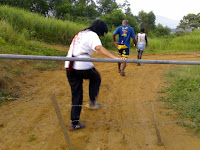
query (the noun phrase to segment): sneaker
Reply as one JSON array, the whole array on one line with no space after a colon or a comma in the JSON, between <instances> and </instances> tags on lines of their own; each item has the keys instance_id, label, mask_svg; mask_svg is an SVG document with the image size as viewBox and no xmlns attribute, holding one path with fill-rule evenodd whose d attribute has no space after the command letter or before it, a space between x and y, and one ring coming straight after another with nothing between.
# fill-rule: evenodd
<instances>
[{"instance_id":1,"label":"sneaker","mask_svg":"<svg viewBox=\"0 0 200 150\"><path fill-rule=\"evenodd\" d=\"M85 128L85 124L78 123L77 125L73 125L72 122L69 127L69 130L72 131L79 129Z\"/></svg>"},{"instance_id":2,"label":"sneaker","mask_svg":"<svg viewBox=\"0 0 200 150\"><path fill-rule=\"evenodd\" d=\"M89 109L97 109L103 106L98 102L96 101L92 102L89 104Z\"/></svg>"},{"instance_id":3,"label":"sneaker","mask_svg":"<svg viewBox=\"0 0 200 150\"><path fill-rule=\"evenodd\" d=\"M121 75L124 76L125 76L125 72L121 72Z\"/></svg>"},{"instance_id":4,"label":"sneaker","mask_svg":"<svg viewBox=\"0 0 200 150\"><path fill-rule=\"evenodd\" d=\"M121 70L119 68L118 73L121 73Z\"/></svg>"}]
</instances>

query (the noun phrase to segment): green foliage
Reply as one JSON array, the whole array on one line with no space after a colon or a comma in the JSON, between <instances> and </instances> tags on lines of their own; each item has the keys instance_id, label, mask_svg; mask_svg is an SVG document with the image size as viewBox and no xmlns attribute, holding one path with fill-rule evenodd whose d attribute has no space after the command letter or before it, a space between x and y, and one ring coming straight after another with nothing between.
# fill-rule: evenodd
<instances>
[{"instance_id":1,"label":"green foliage","mask_svg":"<svg viewBox=\"0 0 200 150\"><path fill-rule=\"evenodd\" d=\"M24 41L25 41L25 39L22 34L21 37L13 28L10 24L3 20L1 21L0 22L0 41L2 44L11 43L15 44L20 43Z\"/></svg>"},{"instance_id":2,"label":"green foliage","mask_svg":"<svg viewBox=\"0 0 200 150\"><path fill-rule=\"evenodd\" d=\"M107 14L103 15L100 19L104 21L108 25L109 31L111 31L115 30L115 28L122 25L122 20L126 19L125 18L125 15L123 14L121 10L115 10L113 11L109 14Z\"/></svg>"},{"instance_id":3,"label":"green foliage","mask_svg":"<svg viewBox=\"0 0 200 150\"><path fill-rule=\"evenodd\" d=\"M199 116L200 110L200 78L199 71L200 73L200 68L195 66L191 66L193 67L177 67L167 71L165 74L168 78L168 83L170 83L170 86L164 90L169 94L165 97L160 100L162 100L167 104L165 105L169 107L167 108L172 108L176 110L177 110L181 117L186 118L192 122L199 123L200 123L200 114ZM200 130L200 126L196 126L194 131L199 132Z\"/></svg>"},{"instance_id":4,"label":"green foliage","mask_svg":"<svg viewBox=\"0 0 200 150\"><path fill-rule=\"evenodd\" d=\"M31 135L30 136L28 140L28 142L32 142L36 140L36 136L33 134Z\"/></svg>"},{"instance_id":5,"label":"green foliage","mask_svg":"<svg viewBox=\"0 0 200 150\"><path fill-rule=\"evenodd\" d=\"M177 37L186 35L188 33L186 33L182 31L178 31L174 33L175 37L176 35Z\"/></svg>"},{"instance_id":6,"label":"green foliage","mask_svg":"<svg viewBox=\"0 0 200 150\"><path fill-rule=\"evenodd\" d=\"M53 61L39 61L35 62L35 63L33 67L33 69L37 69L42 71L49 70L57 70L61 69L61 63Z\"/></svg>"},{"instance_id":7,"label":"green foliage","mask_svg":"<svg viewBox=\"0 0 200 150\"><path fill-rule=\"evenodd\" d=\"M86 26L67 21L58 20L50 18L46 18L37 14L33 14L27 11L16 8L12 8L7 6L1 6L0 9L0 16L10 24L11 24L14 29L20 32L24 33L24 35L30 37L28 38L32 38L42 40L46 42L53 43L61 44L65 45L65 44L69 45L75 34L76 36L77 32L85 28L86 28ZM15 36L12 37L15 38Z\"/></svg>"},{"instance_id":8,"label":"green foliage","mask_svg":"<svg viewBox=\"0 0 200 150\"><path fill-rule=\"evenodd\" d=\"M118 9L119 6L118 5L116 2L116 0L96 0L98 5L98 10L99 14L110 14L113 10Z\"/></svg>"},{"instance_id":9,"label":"green foliage","mask_svg":"<svg viewBox=\"0 0 200 150\"><path fill-rule=\"evenodd\" d=\"M69 19L72 21L76 21L77 19L78 18L83 17L81 18L86 18L86 21L96 19L99 15L97 9L96 11L96 6L93 0L78 0L80 1L69 2L71 1L64 2L58 6L56 8L56 18L65 19L67 19L66 16L74 16Z\"/></svg>"},{"instance_id":10,"label":"green foliage","mask_svg":"<svg viewBox=\"0 0 200 150\"><path fill-rule=\"evenodd\" d=\"M4 69L5 71L17 74L17 75L24 74L24 72L19 69L13 68L9 66L4 66Z\"/></svg>"},{"instance_id":11,"label":"green foliage","mask_svg":"<svg viewBox=\"0 0 200 150\"><path fill-rule=\"evenodd\" d=\"M160 38L162 37L149 38L149 46L146 48L148 49L150 53L163 53L186 52L195 52L200 51L200 46L199 42L200 38L200 30L195 30L187 34L182 36L176 37L173 35L172 35L165 37Z\"/></svg>"},{"instance_id":12,"label":"green foliage","mask_svg":"<svg viewBox=\"0 0 200 150\"><path fill-rule=\"evenodd\" d=\"M155 27L154 31L150 31L149 33L149 37L163 37L169 35L170 35L170 30L171 32L170 28L166 27L164 27L160 24L159 24L156 26Z\"/></svg>"},{"instance_id":13,"label":"green foliage","mask_svg":"<svg viewBox=\"0 0 200 150\"><path fill-rule=\"evenodd\" d=\"M184 29L189 28L193 28L198 29L200 26L200 13L196 14L198 15L194 14L189 14L183 17L183 18L180 22L179 26L176 28L183 28Z\"/></svg>"},{"instance_id":14,"label":"green foliage","mask_svg":"<svg viewBox=\"0 0 200 150\"><path fill-rule=\"evenodd\" d=\"M5 103L6 99L0 98L0 105ZM1 95L1 91L0 93Z\"/></svg>"},{"instance_id":15,"label":"green foliage","mask_svg":"<svg viewBox=\"0 0 200 150\"><path fill-rule=\"evenodd\" d=\"M138 15L138 19L137 17L139 23L139 27L142 28L144 28L146 33L150 32L148 31L153 31L155 28L155 20L156 18L153 12L152 11L148 13L144 12L145 11L140 11Z\"/></svg>"},{"instance_id":16,"label":"green foliage","mask_svg":"<svg viewBox=\"0 0 200 150\"><path fill-rule=\"evenodd\" d=\"M16 7L23 8L30 11L31 12L39 13L45 15L47 14L49 9L49 5L47 0L0 0L0 4L13 6Z\"/></svg>"},{"instance_id":17,"label":"green foliage","mask_svg":"<svg viewBox=\"0 0 200 150\"><path fill-rule=\"evenodd\" d=\"M114 43L112 37L112 33L110 32L106 34L105 33L104 37L100 37L102 44L102 45L108 49L112 50L115 49Z\"/></svg>"},{"instance_id":18,"label":"green foliage","mask_svg":"<svg viewBox=\"0 0 200 150\"><path fill-rule=\"evenodd\" d=\"M75 20L75 22L83 25L87 25L89 27L91 25L91 21L86 17L77 17Z\"/></svg>"},{"instance_id":19,"label":"green foliage","mask_svg":"<svg viewBox=\"0 0 200 150\"><path fill-rule=\"evenodd\" d=\"M40 44L40 42L35 41L31 41L31 39L34 39L34 32L30 32L25 28L23 28L20 32L19 30L15 30L11 25L4 20L0 20L0 53L3 54L14 54L31 55L35 55L56 56L66 56L67 52L65 51L59 51L52 48L45 47ZM2 66L0 80L0 97L4 97L5 98L0 98L0 104L4 104L9 98L10 97L17 97L11 93L4 90L7 86L13 82L13 76L18 77L24 74L23 70L20 69L22 68L18 68L10 66L11 62L11 60L0 60ZM29 66L35 68L33 69L46 70L56 70L60 69L63 65L61 62L51 61L35 61L35 66Z\"/></svg>"},{"instance_id":20,"label":"green foliage","mask_svg":"<svg viewBox=\"0 0 200 150\"><path fill-rule=\"evenodd\" d=\"M1 20L0 23L0 43L1 41L0 48L0 53L3 54L13 54L32 55L36 55L55 56L66 56L67 52L65 51L58 51L52 48L45 47L40 44L39 42L33 41L28 41L34 37L34 33L29 33L25 28L20 32L17 31L13 29L13 27L5 21ZM47 62L45 61L35 64L41 67L36 67L34 66L33 68L41 70L45 70L60 69L61 63L59 62ZM17 74L18 75L23 74L23 71L22 71L18 69L9 67L5 65L4 68L4 70L13 74ZM1 81L5 81L6 79L4 80L3 77ZM4 82L2 82L3 85Z\"/></svg>"},{"instance_id":21,"label":"green foliage","mask_svg":"<svg viewBox=\"0 0 200 150\"><path fill-rule=\"evenodd\" d=\"M139 28L138 30L138 26L136 20L132 14L128 14L126 15L120 10L116 10L118 9L114 10L109 14L106 14L102 16L101 17L100 19L104 21L108 26L110 32L113 32L117 27L122 25L122 21L126 19L127 21L128 19L129 24L128 22L129 26L130 26L134 28L135 32L138 32Z\"/></svg>"},{"instance_id":22,"label":"green foliage","mask_svg":"<svg viewBox=\"0 0 200 150\"><path fill-rule=\"evenodd\" d=\"M17 97L10 92L6 91L0 91L0 106L2 104L6 104L6 101L8 101L8 98L15 97L13 98ZM1 81L0 84L1 85ZM2 86L0 86L0 87L1 87Z\"/></svg>"},{"instance_id":23,"label":"green foliage","mask_svg":"<svg viewBox=\"0 0 200 150\"><path fill-rule=\"evenodd\" d=\"M55 43L65 45L70 45L73 38L79 31L84 29L89 26L89 21L87 18L79 17L76 18L76 22L82 22L78 24L73 22L49 18L46 18L40 15L31 13L27 11L16 8L12 8L7 6L0 6L0 16L2 19L0 23L0 34L1 52L5 53L4 51L5 47L9 48L9 43L15 44L16 48L12 47L13 51L15 48L15 53L49 55L53 51L42 48L38 45L31 44L31 42L27 42L27 40L37 40L44 41L50 43ZM149 45L147 48L149 53L156 53L183 52L197 51L200 49L199 40L199 31L194 31L186 35L177 37L176 38L175 34L166 36L169 32L169 28L159 25L155 27L154 32L149 32L148 36L149 38ZM110 33L108 33L105 37L101 37L102 42L105 47L109 49L114 49L112 37L112 33L117 27L121 25L121 21L124 19L129 19L129 25L133 27L136 34L139 29L138 29L135 17L130 13L130 9L127 8L125 15L121 10L113 10L111 14L106 14L100 18L105 21L108 25ZM143 19L152 23L154 22L154 16L153 12L148 13L141 12ZM69 14L65 14L67 18L74 18ZM65 55L60 53L55 55ZM82 25L86 23L88 25ZM162 38L159 37L162 36Z\"/></svg>"},{"instance_id":24,"label":"green foliage","mask_svg":"<svg viewBox=\"0 0 200 150\"><path fill-rule=\"evenodd\" d=\"M58 51L54 49L42 46L39 43L35 42L28 42L28 41L24 43L21 43L21 45L17 44L18 45L12 45L8 43L4 44L5 45L0 45L0 53L3 54L14 54L31 55L35 55L52 56L66 56L67 52L63 51Z\"/></svg>"},{"instance_id":25,"label":"green foliage","mask_svg":"<svg viewBox=\"0 0 200 150\"><path fill-rule=\"evenodd\" d=\"M133 14L129 13L126 13L126 18L124 19L128 20L128 22L129 26L133 27L133 28L135 32L135 34L139 32L140 31L138 26L137 19L134 15L133 17Z\"/></svg>"},{"instance_id":26,"label":"green foliage","mask_svg":"<svg viewBox=\"0 0 200 150\"><path fill-rule=\"evenodd\" d=\"M1 36L0 39L0 44L2 44L2 45L6 43L6 42Z\"/></svg>"},{"instance_id":27,"label":"green foliage","mask_svg":"<svg viewBox=\"0 0 200 150\"><path fill-rule=\"evenodd\" d=\"M6 6L1 6L0 9L0 15L6 21L0 22L0 31L4 31L0 33L0 37L1 37L7 42L12 43L18 45L23 45L25 46L21 47L17 50L17 49L13 47L11 53L13 52L13 49L15 49L15 53L19 53L35 55L36 54L41 55L50 55L52 51L48 50L49 54L45 49L45 54L43 52L43 48L38 45L31 44L27 44L26 40L35 40L40 39L38 40L43 41L51 43L55 43L65 45L70 45L71 42L74 37L79 31L84 29L88 27L90 25L86 26L81 24L77 24L72 22L59 20L50 18L46 18L42 16L35 14L30 13L26 11L18 9L19 8L13 8ZM103 45L107 48L113 48L112 44L113 46L112 34L108 33L105 37L101 37ZM79 22L83 22L86 21L81 18L80 18ZM4 48L0 50L4 53ZM121 21L120 19L120 23L121 25Z\"/></svg>"}]
</instances>

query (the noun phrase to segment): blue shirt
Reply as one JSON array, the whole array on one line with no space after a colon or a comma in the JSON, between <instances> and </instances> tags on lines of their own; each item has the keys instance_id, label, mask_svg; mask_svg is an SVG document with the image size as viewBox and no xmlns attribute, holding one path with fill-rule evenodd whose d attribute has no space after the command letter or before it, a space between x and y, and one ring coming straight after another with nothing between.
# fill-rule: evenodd
<instances>
[{"instance_id":1,"label":"blue shirt","mask_svg":"<svg viewBox=\"0 0 200 150\"><path fill-rule=\"evenodd\" d=\"M120 45L126 45L130 50L130 37L135 38L135 36L134 29L132 27L128 26L121 26L117 28L114 32L114 34L119 34L119 42L118 40L119 44Z\"/></svg>"}]
</instances>

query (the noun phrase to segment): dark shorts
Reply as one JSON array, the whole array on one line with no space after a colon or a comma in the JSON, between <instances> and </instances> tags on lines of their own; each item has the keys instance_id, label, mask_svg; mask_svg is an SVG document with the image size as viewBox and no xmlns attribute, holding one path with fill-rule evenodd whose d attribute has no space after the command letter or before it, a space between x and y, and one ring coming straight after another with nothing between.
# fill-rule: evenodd
<instances>
[{"instance_id":1,"label":"dark shorts","mask_svg":"<svg viewBox=\"0 0 200 150\"><path fill-rule=\"evenodd\" d=\"M124 45L118 45L118 56L120 57L124 57L128 58L129 54L129 48Z\"/></svg>"}]
</instances>

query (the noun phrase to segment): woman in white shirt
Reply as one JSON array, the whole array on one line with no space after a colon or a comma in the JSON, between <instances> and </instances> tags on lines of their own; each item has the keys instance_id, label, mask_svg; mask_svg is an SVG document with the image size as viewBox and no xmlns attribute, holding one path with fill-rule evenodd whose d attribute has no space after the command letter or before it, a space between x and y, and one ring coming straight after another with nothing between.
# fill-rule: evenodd
<instances>
[{"instance_id":1,"label":"woman in white shirt","mask_svg":"<svg viewBox=\"0 0 200 150\"><path fill-rule=\"evenodd\" d=\"M99 73L98 72L95 68L92 62L74 61L75 62L70 61L66 61L65 64L66 72L69 83L71 87L72 99L71 117L71 121L70 130L74 130L82 128L86 127L85 126L85 125L80 123L79 121L82 107L81 107L83 100L83 89L82 87L83 79L89 79L89 90L90 102L89 107L92 109L96 109L98 108L102 105L95 100L98 95L101 82L101 78ZM104 36L104 33L107 33L108 31L107 25L102 21L100 20L96 20L91 26L79 32L74 38L70 46L70 48L67 57L89 58L91 54L92 55L94 51L98 51L107 56L114 59L121 59L117 57L116 57L110 53L103 47L101 42L99 36ZM121 58L122 60L126 60L126 58Z\"/></svg>"}]
</instances>

